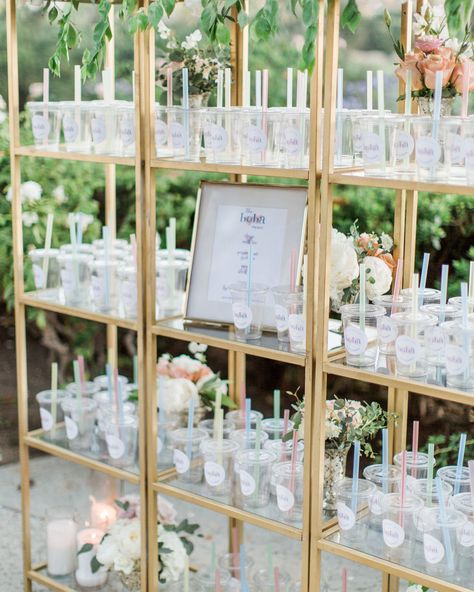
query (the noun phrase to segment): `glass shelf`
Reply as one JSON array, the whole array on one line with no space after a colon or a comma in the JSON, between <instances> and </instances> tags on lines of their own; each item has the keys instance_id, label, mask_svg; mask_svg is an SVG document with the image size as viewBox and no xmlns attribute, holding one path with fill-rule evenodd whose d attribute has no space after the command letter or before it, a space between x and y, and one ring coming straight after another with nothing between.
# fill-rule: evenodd
<instances>
[{"instance_id":1,"label":"glass shelf","mask_svg":"<svg viewBox=\"0 0 474 592\"><path fill-rule=\"evenodd\" d=\"M62 577L56 577L48 575L46 564L43 564L29 571L29 578L33 581L43 586L45 586L53 590L68 591L74 591L85 590L77 584L74 574ZM109 573L106 584L100 587L95 587L94 590L108 592L127 592L128 589L123 585L116 573Z\"/></svg>"},{"instance_id":2,"label":"glass shelf","mask_svg":"<svg viewBox=\"0 0 474 592\"><path fill-rule=\"evenodd\" d=\"M67 151L63 145L60 145L58 150L50 150L42 148L38 148L34 145L16 147L15 154L19 156L25 156L39 158L49 158L65 160L78 161L100 164L114 164L126 166L135 166L135 157L126 157L118 155L103 155L72 152Z\"/></svg>"}]
</instances>

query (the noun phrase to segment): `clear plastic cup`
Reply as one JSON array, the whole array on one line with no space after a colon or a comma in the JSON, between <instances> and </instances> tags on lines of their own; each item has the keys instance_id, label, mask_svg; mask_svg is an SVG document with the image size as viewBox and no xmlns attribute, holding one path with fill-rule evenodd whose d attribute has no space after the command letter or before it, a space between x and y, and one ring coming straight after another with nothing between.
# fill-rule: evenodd
<instances>
[{"instance_id":1,"label":"clear plastic cup","mask_svg":"<svg viewBox=\"0 0 474 592\"><path fill-rule=\"evenodd\" d=\"M285 303L287 310L290 348L292 352L303 353L306 351L306 329L305 306L305 299L306 297L303 289L300 291L288 293L285 299Z\"/></svg>"},{"instance_id":2,"label":"clear plastic cup","mask_svg":"<svg viewBox=\"0 0 474 592\"><path fill-rule=\"evenodd\" d=\"M414 456L413 452L407 452L406 455L407 481L407 485L411 488L414 479L426 479L428 475L428 469L429 465L428 460L428 455L425 453L419 452ZM393 461L396 466L401 468L402 464L402 454L401 452L394 455ZM436 466L436 460L434 460L434 466Z\"/></svg>"},{"instance_id":3,"label":"clear plastic cup","mask_svg":"<svg viewBox=\"0 0 474 592\"><path fill-rule=\"evenodd\" d=\"M398 492L401 480L401 472L400 468L394 465L389 465L387 474L384 473L384 468L382 464L373 464L364 468L363 475L365 479L373 483L376 487L368 502L370 514L370 519L371 527L381 530L382 525L383 499L385 494Z\"/></svg>"},{"instance_id":4,"label":"clear plastic cup","mask_svg":"<svg viewBox=\"0 0 474 592\"><path fill-rule=\"evenodd\" d=\"M32 263L32 268L36 290L38 291L38 298L53 301L59 301L60 279L60 270L58 261L59 249L49 249L46 253L46 249L31 249L28 254ZM47 277L44 277L44 262L47 255L48 260Z\"/></svg>"},{"instance_id":5,"label":"clear plastic cup","mask_svg":"<svg viewBox=\"0 0 474 592\"><path fill-rule=\"evenodd\" d=\"M93 148L96 154L107 154L111 155L119 153L120 141L118 137L117 114L117 107L125 102L115 101L108 103L104 101L91 101L89 105L91 119L90 120Z\"/></svg>"},{"instance_id":6,"label":"clear plastic cup","mask_svg":"<svg viewBox=\"0 0 474 592\"><path fill-rule=\"evenodd\" d=\"M239 119L240 110L239 106L232 108L207 108L203 114L203 131L205 155L207 162L236 164L240 164L240 146L239 133L240 117Z\"/></svg>"},{"instance_id":7,"label":"clear plastic cup","mask_svg":"<svg viewBox=\"0 0 474 592\"><path fill-rule=\"evenodd\" d=\"M456 182L464 184L466 179L465 156L465 147L464 128L468 121L460 117L444 117L441 130L442 136L442 143L444 147L444 156L448 178L456 179Z\"/></svg>"},{"instance_id":8,"label":"clear plastic cup","mask_svg":"<svg viewBox=\"0 0 474 592\"><path fill-rule=\"evenodd\" d=\"M469 314L467 328L463 326L462 321L458 320L444 323L442 327L446 340L445 355L446 353L446 379L448 387L470 392L474 392L474 316Z\"/></svg>"},{"instance_id":9,"label":"clear plastic cup","mask_svg":"<svg viewBox=\"0 0 474 592\"><path fill-rule=\"evenodd\" d=\"M359 304L349 304L341 306L341 311L344 330L344 342L346 353L346 360L348 365L361 367L374 365L377 352L375 343L371 346L368 345L377 336L376 329L378 319L384 316L385 311L383 307L369 304L365 306L365 313L361 316Z\"/></svg>"},{"instance_id":10,"label":"clear plastic cup","mask_svg":"<svg viewBox=\"0 0 474 592\"><path fill-rule=\"evenodd\" d=\"M254 575L255 590L263 592L275 592L274 574L269 574L267 569L258 569ZM286 572L282 570L279 570L279 592L294 592L294 589L290 575Z\"/></svg>"},{"instance_id":11,"label":"clear plastic cup","mask_svg":"<svg viewBox=\"0 0 474 592\"><path fill-rule=\"evenodd\" d=\"M463 145L465 161L465 166L466 180L468 185L474 185L474 119L471 115L463 123L464 140Z\"/></svg>"},{"instance_id":12,"label":"clear plastic cup","mask_svg":"<svg viewBox=\"0 0 474 592\"><path fill-rule=\"evenodd\" d=\"M390 175L392 172L390 165L390 146L391 128L394 121L390 116L368 115L360 119L360 124L362 131L362 155L364 170L365 174L369 176L385 177Z\"/></svg>"},{"instance_id":13,"label":"clear plastic cup","mask_svg":"<svg viewBox=\"0 0 474 592\"><path fill-rule=\"evenodd\" d=\"M373 110L351 110L349 111L351 118L352 148L353 154L353 161L351 166L361 166L363 163L363 138L364 118L368 116L372 117L377 115L377 111ZM384 112L389 115L391 111Z\"/></svg>"},{"instance_id":14,"label":"clear plastic cup","mask_svg":"<svg viewBox=\"0 0 474 592\"><path fill-rule=\"evenodd\" d=\"M451 507L458 511L462 512L466 516L466 521L457 531L457 537L459 545L458 551L460 556L464 558L468 558L472 560L474 557L474 502L472 494L467 492L458 494L452 497L450 501Z\"/></svg>"},{"instance_id":15,"label":"clear plastic cup","mask_svg":"<svg viewBox=\"0 0 474 592\"><path fill-rule=\"evenodd\" d=\"M415 152L415 144L413 130L413 123L417 116L409 115L395 117L391 120L389 148L390 170L394 176L406 178L412 178L416 175Z\"/></svg>"},{"instance_id":16,"label":"clear plastic cup","mask_svg":"<svg viewBox=\"0 0 474 592\"><path fill-rule=\"evenodd\" d=\"M155 104L155 118L154 125L155 153L157 158L169 158L173 156L173 150L171 140L171 135L169 125L169 118L167 114L167 107Z\"/></svg>"},{"instance_id":17,"label":"clear plastic cup","mask_svg":"<svg viewBox=\"0 0 474 592\"><path fill-rule=\"evenodd\" d=\"M117 406L115 400L111 400L109 393L105 391L100 391L93 396L93 398L97 404L97 416L98 434L101 439L105 440L106 434L106 421L109 417L117 414ZM136 416L137 409L135 403L127 401L123 403L124 414L127 415Z\"/></svg>"},{"instance_id":18,"label":"clear plastic cup","mask_svg":"<svg viewBox=\"0 0 474 592\"><path fill-rule=\"evenodd\" d=\"M438 469L437 474L443 482L446 482L452 486L454 494L469 492L470 490L470 475L468 467L462 467L459 477L458 476L457 466L450 465L452 466L446 466Z\"/></svg>"},{"instance_id":19,"label":"clear plastic cup","mask_svg":"<svg viewBox=\"0 0 474 592\"><path fill-rule=\"evenodd\" d=\"M177 420L169 418L165 416L162 417L158 416L157 454L158 456L157 463L159 468L171 466L173 463L173 457L171 453L170 434L173 431L177 428Z\"/></svg>"},{"instance_id":20,"label":"clear plastic cup","mask_svg":"<svg viewBox=\"0 0 474 592\"><path fill-rule=\"evenodd\" d=\"M41 421L41 426L44 433L44 438L50 441L58 441L62 438L54 427L59 423L64 422L64 417L61 402L70 396L68 392L64 390L57 390L56 393L57 400L56 411L56 424L54 422L54 418L52 412L52 390L44 390L36 394L36 400L39 406L40 417Z\"/></svg>"},{"instance_id":21,"label":"clear plastic cup","mask_svg":"<svg viewBox=\"0 0 474 592\"><path fill-rule=\"evenodd\" d=\"M87 452L91 450L93 438L96 415L97 403L93 400L86 397L80 398L66 398L61 401L61 404L64 416L67 437L70 450L77 452Z\"/></svg>"},{"instance_id":22,"label":"clear plastic cup","mask_svg":"<svg viewBox=\"0 0 474 592\"><path fill-rule=\"evenodd\" d=\"M278 136L281 123L281 109L270 109L266 111L254 108L248 108L241 111L241 136L242 164L254 166L278 166Z\"/></svg>"},{"instance_id":23,"label":"clear plastic cup","mask_svg":"<svg viewBox=\"0 0 474 592\"><path fill-rule=\"evenodd\" d=\"M198 109L185 109L181 107L168 107L166 111L168 129L170 137L173 158L180 160L193 161L197 161L200 159L202 140L202 122L203 112ZM155 137L156 139L157 130L155 126Z\"/></svg>"},{"instance_id":24,"label":"clear plastic cup","mask_svg":"<svg viewBox=\"0 0 474 592\"><path fill-rule=\"evenodd\" d=\"M237 409L226 412L225 419L233 423L236 430L245 428L245 410ZM250 423L251 427L255 427L258 419L263 420L263 414L260 412L255 410L251 410L250 417Z\"/></svg>"},{"instance_id":25,"label":"clear plastic cup","mask_svg":"<svg viewBox=\"0 0 474 592\"><path fill-rule=\"evenodd\" d=\"M60 105L62 116L62 126L66 149L68 152L91 153L92 141L90 127L90 110L85 103L76 103L73 101L62 101Z\"/></svg>"},{"instance_id":26,"label":"clear plastic cup","mask_svg":"<svg viewBox=\"0 0 474 592\"><path fill-rule=\"evenodd\" d=\"M432 304L440 302L440 291L436 289L430 288L426 288L423 292L423 297L421 301L421 291L418 291L418 296L420 299L420 306ZM400 291L401 296L410 300L412 299L412 288L405 288Z\"/></svg>"},{"instance_id":27,"label":"clear plastic cup","mask_svg":"<svg viewBox=\"0 0 474 592\"><path fill-rule=\"evenodd\" d=\"M233 314L236 339L239 341L256 340L260 339L262 335L262 326L265 307L266 295L268 290L267 287L261 284L252 284L249 291L247 283L242 282L229 286L232 297L232 310Z\"/></svg>"},{"instance_id":28,"label":"clear plastic cup","mask_svg":"<svg viewBox=\"0 0 474 592\"><path fill-rule=\"evenodd\" d=\"M398 332L397 328L391 317L393 308L394 313L403 311L411 307L411 302L409 299L399 296L392 309L393 301L393 295L383 295L373 300L374 305L383 307L385 311L385 316L377 318L377 335L379 352L385 355L395 355L395 343Z\"/></svg>"},{"instance_id":29,"label":"clear plastic cup","mask_svg":"<svg viewBox=\"0 0 474 592\"><path fill-rule=\"evenodd\" d=\"M214 419L206 419L201 421L200 421L198 425L199 429L205 430L208 434L210 438L214 438ZM235 430L235 424L231 420L225 419L223 422L223 438L227 440L230 436L231 431Z\"/></svg>"},{"instance_id":30,"label":"clear plastic cup","mask_svg":"<svg viewBox=\"0 0 474 592\"><path fill-rule=\"evenodd\" d=\"M208 569L197 571L194 577L195 582L200 588L200 592L215 592L216 589L215 584L215 573L211 573ZM221 569L220 574L220 584L224 591L228 590L231 583L231 576L229 572Z\"/></svg>"},{"instance_id":31,"label":"clear plastic cup","mask_svg":"<svg viewBox=\"0 0 474 592\"><path fill-rule=\"evenodd\" d=\"M101 390L107 391L108 387L108 376L104 374L105 375L99 375L93 379L94 384L98 385ZM126 393L125 389L129 381L127 377L120 374L117 378L118 383L122 385L123 400L126 400ZM115 379L113 377L112 385L115 389Z\"/></svg>"},{"instance_id":32,"label":"clear plastic cup","mask_svg":"<svg viewBox=\"0 0 474 592\"><path fill-rule=\"evenodd\" d=\"M280 462L287 462L291 460L291 458L293 447L293 443L291 439L283 443L281 439L274 440L270 439L264 443L264 448L272 451ZM296 457L298 462L303 462L304 456L304 440L298 440L297 443Z\"/></svg>"},{"instance_id":33,"label":"clear plastic cup","mask_svg":"<svg viewBox=\"0 0 474 592\"><path fill-rule=\"evenodd\" d=\"M293 471L291 462L286 462L280 466L274 478L276 493L276 499L281 518L285 521L301 523L303 514L304 475L304 465L300 462L296 462L294 471Z\"/></svg>"},{"instance_id":34,"label":"clear plastic cup","mask_svg":"<svg viewBox=\"0 0 474 592\"><path fill-rule=\"evenodd\" d=\"M135 465L137 456L138 440L138 420L136 416L123 413L123 417L119 417L115 409L114 412L107 414L104 420L104 426L105 436L109 458L108 462L112 465L121 468L126 468Z\"/></svg>"},{"instance_id":35,"label":"clear plastic cup","mask_svg":"<svg viewBox=\"0 0 474 592\"><path fill-rule=\"evenodd\" d=\"M199 483L202 481L204 464L201 449L201 443L205 440L210 439L206 431L195 428L192 430L191 437L187 428L179 428L169 433L170 445L173 451L173 460L176 470L176 477L179 481L189 483Z\"/></svg>"},{"instance_id":36,"label":"clear plastic cup","mask_svg":"<svg viewBox=\"0 0 474 592\"><path fill-rule=\"evenodd\" d=\"M86 397L92 397L101 390L99 385L91 381L85 381L81 387L82 395ZM72 396L77 396L77 386L75 382L73 382L66 385L66 391Z\"/></svg>"},{"instance_id":37,"label":"clear plastic cup","mask_svg":"<svg viewBox=\"0 0 474 592\"><path fill-rule=\"evenodd\" d=\"M334 148L334 167L348 167L353 166L354 159L353 138L352 128L353 116L351 111L347 109L336 111L335 143Z\"/></svg>"},{"instance_id":38,"label":"clear plastic cup","mask_svg":"<svg viewBox=\"0 0 474 592\"><path fill-rule=\"evenodd\" d=\"M413 557L414 547L417 536L417 531L415 523L415 518L423 508L423 501L418 497L410 493L406 493L403 501L400 493L392 493L384 496L382 504L383 510L383 518L382 525L385 557L389 560L398 563L406 564L412 561Z\"/></svg>"},{"instance_id":39,"label":"clear plastic cup","mask_svg":"<svg viewBox=\"0 0 474 592\"><path fill-rule=\"evenodd\" d=\"M119 239L117 238L109 241L110 251L119 250L125 250L129 247L129 243L124 239ZM104 251L105 245L103 239L96 239L91 243L95 253L99 251Z\"/></svg>"},{"instance_id":40,"label":"clear plastic cup","mask_svg":"<svg viewBox=\"0 0 474 592\"><path fill-rule=\"evenodd\" d=\"M246 429L238 429L230 432L229 439L233 441L238 443L241 450L251 449L255 449L257 436L257 430L251 428L247 435ZM260 443L261 447L264 447L266 442L268 439L268 434L262 431L260 435Z\"/></svg>"},{"instance_id":41,"label":"clear plastic cup","mask_svg":"<svg viewBox=\"0 0 474 592\"><path fill-rule=\"evenodd\" d=\"M191 252L186 249L174 249L174 257L179 260L190 262L191 260ZM156 256L161 259L168 259L168 249L156 249Z\"/></svg>"},{"instance_id":42,"label":"clear plastic cup","mask_svg":"<svg viewBox=\"0 0 474 592\"><path fill-rule=\"evenodd\" d=\"M91 278L89 265L92 260L92 256L80 253L76 254L61 253L58 257L60 268L61 283L63 289L65 304L69 306L87 308L90 303L90 296Z\"/></svg>"},{"instance_id":43,"label":"clear plastic cup","mask_svg":"<svg viewBox=\"0 0 474 592\"><path fill-rule=\"evenodd\" d=\"M59 247L60 254L73 254L75 251L80 254L90 255L93 256L94 254L94 248L92 244L83 243L82 244L75 246L71 244L64 244Z\"/></svg>"},{"instance_id":44,"label":"clear plastic cup","mask_svg":"<svg viewBox=\"0 0 474 592\"><path fill-rule=\"evenodd\" d=\"M234 484L234 456L239 449L239 444L235 441L227 439L223 440L208 439L203 441L201 445L201 450L204 460L204 475L208 491L211 496L228 496L232 491Z\"/></svg>"},{"instance_id":45,"label":"clear plastic cup","mask_svg":"<svg viewBox=\"0 0 474 592\"><path fill-rule=\"evenodd\" d=\"M237 553L227 553L218 558L218 564L221 570L221 573L228 573L235 580L240 580L241 570L240 555ZM246 552L244 564L246 579L250 581L250 574L254 565L254 559Z\"/></svg>"},{"instance_id":46,"label":"clear plastic cup","mask_svg":"<svg viewBox=\"0 0 474 592\"><path fill-rule=\"evenodd\" d=\"M31 117L31 125L35 145L37 149L55 150L59 150L59 142L61 122L60 117L60 103L30 102L26 105Z\"/></svg>"},{"instance_id":47,"label":"clear plastic cup","mask_svg":"<svg viewBox=\"0 0 474 592\"><path fill-rule=\"evenodd\" d=\"M447 171L442 141L442 134L441 130L443 123L438 121L437 126L431 117L417 117L413 122L413 126L415 141L415 154L417 169L417 179L427 181L439 181L447 179Z\"/></svg>"},{"instance_id":48,"label":"clear plastic cup","mask_svg":"<svg viewBox=\"0 0 474 592\"><path fill-rule=\"evenodd\" d=\"M273 453L264 449L246 449L239 451L236 455L236 462L238 466L238 486L240 494L239 501L243 508L258 508L268 506L270 495L270 486L271 468L276 459Z\"/></svg>"},{"instance_id":49,"label":"clear plastic cup","mask_svg":"<svg viewBox=\"0 0 474 592\"><path fill-rule=\"evenodd\" d=\"M397 326L397 331L398 335L395 344L397 373L403 376L407 376L413 378L419 378L427 375L428 367L428 361L425 343L425 334L428 328L436 326L438 320L435 316L422 312L417 312L415 316L412 311L393 314L391 317Z\"/></svg>"},{"instance_id":50,"label":"clear plastic cup","mask_svg":"<svg viewBox=\"0 0 474 592\"><path fill-rule=\"evenodd\" d=\"M262 421L261 426L264 432L268 434L270 440L280 440L285 434L285 424L284 419L280 418L267 418ZM293 431L294 423L290 420L288 422L287 431Z\"/></svg>"},{"instance_id":51,"label":"clear plastic cup","mask_svg":"<svg viewBox=\"0 0 474 592\"><path fill-rule=\"evenodd\" d=\"M112 314L118 312L119 292L119 285L118 274L119 264L115 261L109 261L107 264L105 260L96 260L89 263L91 274L92 293L93 297L92 303L95 309L103 313Z\"/></svg>"},{"instance_id":52,"label":"clear plastic cup","mask_svg":"<svg viewBox=\"0 0 474 592\"><path fill-rule=\"evenodd\" d=\"M459 551L460 546L458 541L457 532L466 523L466 519L465 515L457 510L449 508L445 510L444 516L439 507L425 508L421 511L420 518L420 522L423 526L423 547L425 562L425 567L428 574L445 578L454 574L456 570Z\"/></svg>"},{"instance_id":53,"label":"clear plastic cup","mask_svg":"<svg viewBox=\"0 0 474 592\"><path fill-rule=\"evenodd\" d=\"M275 323L277 331L278 340L282 342L289 342L289 335L288 312L286 304L286 299L291 290L290 286L279 286L271 289L271 292L273 296L274 306Z\"/></svg>"},{"instance_id":54,"label":"clear plastic cup","mask_svg":"<svg viewBox=\"0 0 474 592\"><path fill-rule=\"evenodd\" d=\"M430 483L429 483L428 479L417 479L410 482L409 485L411 491L423 500L425 507L432 507L439 506L440 498L436 479L431 481L431 490L429 490ZM441 487L443 498L446 505L449 501L453 492L453 488L451 484L446 481L442 481L442 487Z\"/></svg>"},{"instance_id":55,"label":"clear plastic cup","mask_svg":"<svg viewBox=\"0 0 474 592\"><path fill-rule=\"evenodd\" d=\"M288 108L280 112L280 119L281 123L277 139L278 158L282 166L286 168L308 168L309 164L309 130L310 114L308 109Z\"/></svg>"},{"instance_id":56,"label":"clear plastic cup","mask_svg":"<svg viewBox=\"0 0 474 592\"><path fill-rule=\"evenodd\" d=\"M375 490L375 485L369 481L362 479L358 479L358 486L356 492L353 494L353 479L349 478L345 478L336 483L336 499L338 523L342 540L353 541L363 540L367 537L368 524L368 520L359 512L368 505L369 501L372 497Z\"/></svg>"},{"instance_id":57,"label":"clear plastic cup","mask_svg":"<svg viewBox=\"0 0 474 592\"><path fill-rule=\"evenodd\" d=\"M459 295L458 297L453 297L449 298L448 303L449 304L457 307L458 308L462 309L462 299ZM471 314L474 312L474 297L472 298L468 298L468 313Z\"/></svg>"},{"instance_id":58,"label":"clear plastic cup","mask_svg":"<svg viewBox=\"0 0 474 592\"><path fill-rule=\"evenodd\" d=\"M445 354L446 338L443 330L439 325L440 323L454 320L460 318L462 313L457 307L447 304L443 312L440 304L429 304L421 307L421 311L437 317L438 321L437 325L432 327L428 327L425 332L425 344L428 363L439 366L445 366L446 360Z\"/></svg>"},{"instance_id":59,"label":"clear plastic cup","mask_svg":"<svg viewBox=\"0 0 474 592\"><path fill-rule=\"evenodd\" d=\"M120 301L123 308L124 316L129 319L137 319L137 271L135 266L126 266L124 267L119 267L118 272Z\"/></svg>"},{"instance_id":60,"label":"clear plastic cup","mask_svg":"<svg viewBox=\"0 0 474 592\"><path fill-rule=\"evenodd\" d=\"M123 156L135 156L135 108L133 103L127 103L129 104L124 104L117 107L117 115L118 137L120 145L120 151Z\"/></svg>"},{"instance_id":61,"label":"clear plastic cup","mask_svg":"<svg viewBox=\"0 0 474 592\"><path fill-rule=\"evenodd\" d=\"M182 259L174 258L172 259L158 258L156 262L156 288L157 310L157 316L161 317L178 315L183 313L185 300L185 296L187 276L189 268L189 262Z\"/></svg>"}]
</instances>

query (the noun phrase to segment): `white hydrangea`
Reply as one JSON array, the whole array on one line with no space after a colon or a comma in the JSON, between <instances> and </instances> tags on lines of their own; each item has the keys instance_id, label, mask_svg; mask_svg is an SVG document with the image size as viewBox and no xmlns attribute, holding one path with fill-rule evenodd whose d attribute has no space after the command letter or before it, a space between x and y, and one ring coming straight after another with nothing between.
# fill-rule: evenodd
<instances>
[{"instance_id":1,"label":"white hydrangea","mask_svg":"<svg viewBox=\"0 0 474 592\"><path fill-rule=\"evenodd\" d=\"M200 30L196 29L194 32L187 36L181 45L183 49L189 50L194 49L198 46L198 44L202 39L202 34Z\"/></svg>"},{"instance_id":2,"label":"white hydrangea","mask_svg":"<svg viewBox=\"0 0 474 592\"><path fill-rule=\"evenodd\" d=\"M38 214L35 212L23 212L22 215L22 221L24 225L24 226L29 227L33 226L34 224L38 223L39 217L38 219Z\"/></svg>"},{"instance_id":3,"label":"white hydrangea","mask_svg":"<svg viewBox=\"0 0 474 592\"><path fill-rule=\"evenodd\" d=\"M28 181L20 185L20 195L22 203L33 203L41 199L42 195L42 188L40 184L36 182L32 181ZM11 202L13 194L11 185L7 191L6 197L7 201Z\"/></svg>"},{"instance_id":4,"label":"white hydrangea","mask_svg":"<svg viewBox=\"0 0 474 592\"><path fill-rule=\"evenodd\" d=\"M171 31L170 30L163 21L160 21L158 25L158 31L160 38L165 40L169 38L170 36Z\"/></svg>"},{"instance_id":5,"label":"white hydrangea","mask_svg":"<svg viewBox=\"0 0 474 592\"><path fill-rule=\"evenodd\" d=\"M385 233L381 233L381 242L382 248L386 251L390 252L392 250L393 246L393 240L391 236Z\"/></svg>"},{"instance_id":6,"label":"white hydrangea","mask_svg":"<svg viewBox=\"0 0 474 592\"><path fill-rule=\"evenodd\" d=\"M359 276L359 269L356 252L353 245L352 239L337 230L332 228L331 258L330 293L331 299L337 299L342 291L350 286L355 279Z\"/></svg>"},{"instance_id":7,"label":"white hydrangea","mask_svg":"<svg viewBox=\"0 0 474 592\"><path fill-rule=\"evenodd\" d=\"M164 548L170 550L172 553L164 553L160 555L159 560L161 570L160 579L163 582L174 582L178 581L184 569L187 555L186 550L178 535L175 532L166 530L163 525L159 524L158 529L158 541L162 544Z\"/></svg>"},{"instance_id":8,"label":"white hydrangea","mask_svg":"<svg viewBox=\"0 0 474 592\"><path fill-rule=\"evenodd\" d=\"M382 259L371 256L365 257L366 271L366 295L369 300L373 300L375 298L387 293L390 289L392 281L392 274L390 268L384 263Z\"/></svg>"},{"instance_id":9,"label":"white hydrangea","mask_svg":"<svg viewBox=\"0 0 474 592\"><path fill-rule=\"evenodd\" d=\"M102 540L97 550L97 560L108 569L112 568L116 571L129 575L136 569L141 552L140 521L138 518L130 519L117 520L110 529L107 536Z\"/></svg>"},{"instance_id":10,"label":"white hydrangea","mask_svg":"<svg viewBox=\"0 0 474 592\"><path fill-rule=\"evenodd\" d=\"M178 413L188 408L191 399L193 399L196 408L199 404L200 400L197 387L194 383L187 379L183 378L178 378L174 379L164 377L164 380L160 381L163 390L162 390L160 398L160 403L166 413Z\"/></svg>"},{"instance_id":11,"label":"white hydrangea","mask_svg":"<svg viewBox=\"0 0 474 592\"><path fill-rule=\"evenodd\" d=\"M63 185L59 185L54 189L52 193L54 197L58 204L63 204L67 202L68 198L65 193L65 190Z\"/></svg>"}]
</instances>

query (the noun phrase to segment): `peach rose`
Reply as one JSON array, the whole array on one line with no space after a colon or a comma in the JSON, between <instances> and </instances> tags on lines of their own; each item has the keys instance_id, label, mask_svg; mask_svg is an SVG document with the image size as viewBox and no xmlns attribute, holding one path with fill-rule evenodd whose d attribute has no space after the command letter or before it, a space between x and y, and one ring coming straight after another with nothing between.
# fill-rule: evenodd
<instances>
[{"instance_id":1,"label":"peach rose","mask_svg":"<svg viewBox=\"0 0 474 592\"><path fill-rule=\"evenodd\" d=\"M191 379L195 383L202 378L211 374L213 373L209 367L203 365L200 369L200 370L192 374Z\"/></svg>"},{"instance_id":2,"label":"peach rose","mask_svg":"<svg viewBox=\"0 0 474 592\"><path fill-rule=\"evenodd\" d=\"M418 66L419 61L424 56L420 53L409 52L405 54L405 61L400 63L400 64L395 71L396 76L406 84L407 71L411 71L412 77L412 90L415 91L423 90L424 87L422 75Z\"/></svg>"},{"instance_id":3,"label":"peach rose","mask_svg":"<svg viewBox=\"0 0 474 592\"><path fill-rule=\"evenodd\" d=\"M443 73L442 84L444 88L449 82L455 66L455 60L453 56L452 51L447 48L441 47L436 53L432 53L425 57L419 64L420 69L424 75L424 81L426 87L433 90L435 88L436 74L439 70Z\"/></svg>"},{"instance_id":4,"label":"peach rose","mask_svg":"<svg viewBox=\"0 0 474 592\"><path fill-rule=\"evenodd\" d=\"M466 60L462 62L455 65L451 78L451 83L459 94L462 94L464 79L463 66L467 61L467 66L469 74L469 91L474 90L474 63L470 60Z\"/></svg>"},{"instance_id":5,"label":"peach rose","mask_svg":"<svg viewBox=\"0 0 474 592\"><path fill-rule=\"evenodd\" d=\"M415 47L420 50L424 53L429 53L434 51L438 49L442 44L442 40L434 36L430 35L424 35L416 40Z\"/></svg>"},{"instance_id":6,"label":"peach rose","mask_svg":"<svg viewBox=\"0 0 474 592\"><path fill-rule=\"evenodd\" d=\"M384 261L384 263L388 266L391 271L397 266L393 257L390 253L384 253L380 251L380 252L375 255L378 259L379 258Z\"/></svg>"}]
</instances>

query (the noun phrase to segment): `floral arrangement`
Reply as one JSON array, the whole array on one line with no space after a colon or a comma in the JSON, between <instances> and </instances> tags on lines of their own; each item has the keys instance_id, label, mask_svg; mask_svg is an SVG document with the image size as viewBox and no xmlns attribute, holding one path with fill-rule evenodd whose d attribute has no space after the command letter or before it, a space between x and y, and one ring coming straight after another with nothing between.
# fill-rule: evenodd
<instances>
[{"instance_id":1,"label":"floral arrangement","mask_svg":"<svg viewBox=\"0 0 474 592\"><path fill-rule=\"evenodd\" d=\"M206 363L205 352L208 346L192 342L188 347L192 356L184 354L173 358L170 354L164 354L159 358L157 367L159 396L159 404L163 406L164 413L179 413L187 409L192 398L196 408L200 405L211 409L215 403L217 395L221 395L221 404L228 407L236 407L228 395L227 382L222 380L219 374L215 374Z\"/></svg>"},{"instance_id":2,"label":"floral arrangement","mask_svg":"<svg viewBox=\"0 0 474 592\"><path fill-rule=\"evenodd\" d=\"M429 592L430 588L419 584L414 584L412 583L408 585L407 592Z\"/></svg>"},{"instance_id":3,"label":"floral arrangement","mask_svg":"<svg viewBox=\"0 0 474 592\"><path fill-rule=\"evenodd\" d=\"M463 64L467 62L469 77L469 89L474 90L474 63L471 59L473 55L473 36L467 24L462 41L450 36L448 29L444 6L425 0L419 13L414 14L414 33L416 38L414 51L406 52L400 41L395 40L391 31L391 17L386 9L385 14L385 21L393 42L395 50L400 61L395 73L400 80L407 82L407 73L411 71L411 78L412 96L432 98L435 86L436 72L443 71L443 98L454 97L462 93L464 76L463 71Z\"/></svg>"},{"instance_id":4,"label":"floral arrangement","mask_svg":"<svg viewBox=\"0 0 474 592\"><path fill-rule=\"evenodd\" d=\"M204 42L201 31L197 29L185 37L182 43L178 41L175 33L168 28L162 20L158 26L159 38L164 41L164 51L166 58L159 61L158 80L160 85L165 89L167 84L167 70L170 66L178 75L174 77L173 86L175 92L182 94L182 82L181 69L184 67L188 68L189 76L189 95L196 95L208 94L215 88L219 69L224 69L230 65L228 48L218 45L211 46L208 41Z\"/></svg>"},{"instance_id":5,"label":"floral arrangement","mask_svg":"<svg viewBox=\"0 0 474 592\"><path fill-rule=\"evenodd\" d=\"M140 572L141 541L139 496L130 495L115 501L119 510L116 521L109 529L98 546L96 555L91 559L91 569L94 574L102 567L117 572L122 579L134 577L139 578ZM192 553L194 546L189 537L195 535L199 528L199 524L190 524L186 518L178 524L177 515L173 505L164 498L158 495L158 529L159 579L160 583L177 582L180 578L184 570L186 556ZM85 545L79 552L90 551L91 545Z\"/></svg>"},{"instance_id":6,"label":"floral arrangement","mask_svg":"<svg viewBox=\"0 0 474 592\"><path fill-rule=\"evenodd\" d=\"M392 282L392 274L395 264L392 254L394 244L392 237L384 233L379 236L374 233L359 233L357 220L352 225L348 236L333 228L332 233L330 295L332 307L335 311L339 311L341 304L354 303L357 299L360 290L359 279L359 264L363 262L366 264L366 293L369 301L388 292Z\"/></svg>"}]
</instances>

